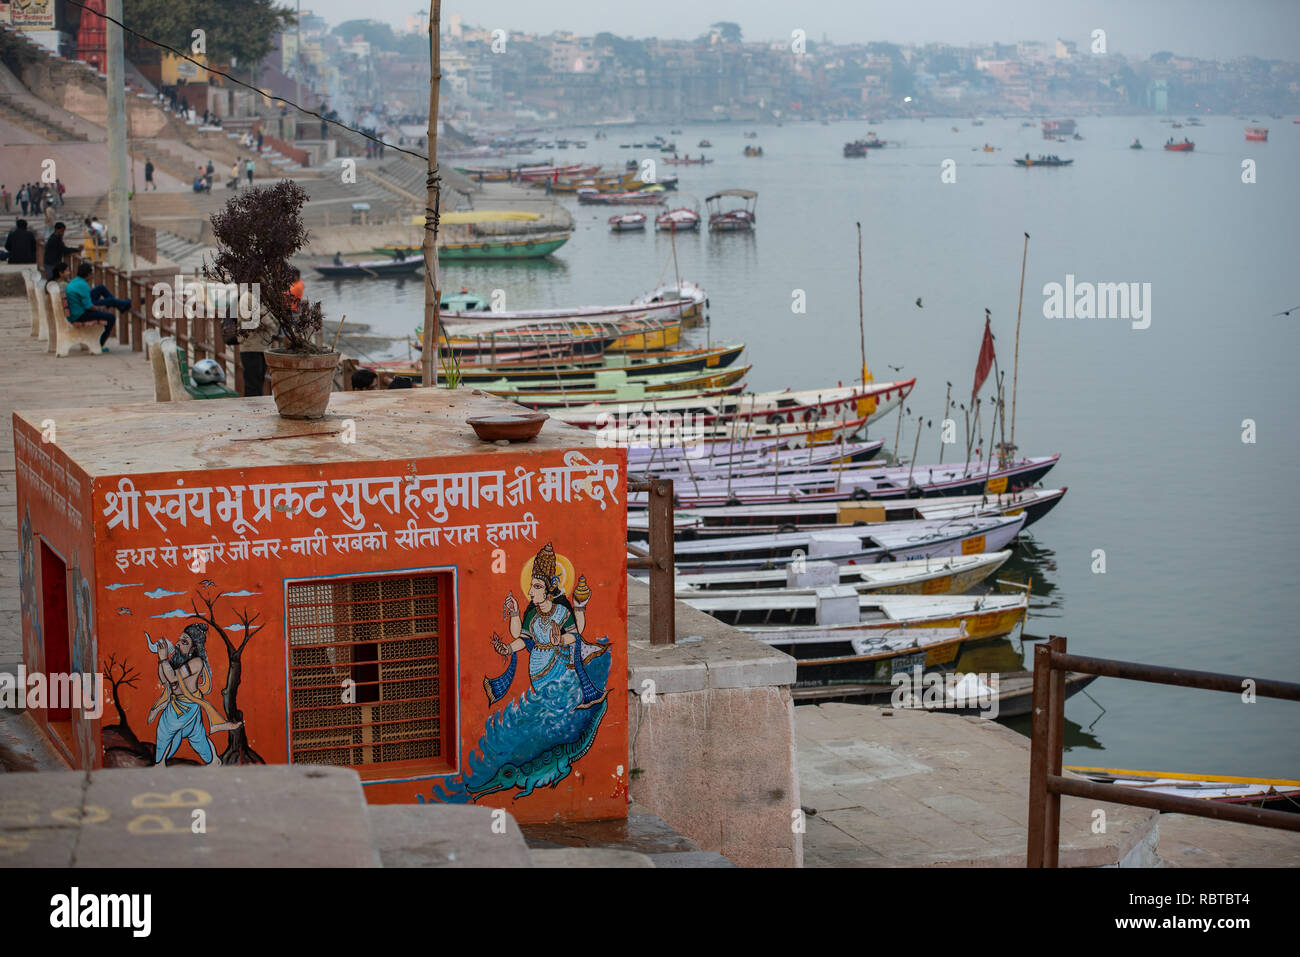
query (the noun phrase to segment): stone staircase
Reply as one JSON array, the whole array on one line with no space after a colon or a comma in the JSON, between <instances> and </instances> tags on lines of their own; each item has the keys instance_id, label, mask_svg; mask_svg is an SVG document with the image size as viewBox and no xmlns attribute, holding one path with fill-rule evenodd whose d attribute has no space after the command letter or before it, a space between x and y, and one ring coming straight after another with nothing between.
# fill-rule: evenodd
<instances>
[{"instance_id":1,"label":"stone staircase","mask_svg":"<svg viewBox=\"0 0 1300 957\"><path fill-rule=\"evenodd\" d=\"M4 65L0 63L0 117L25 129L47 142L86 142L93 138L103 139L103 131L81 119L43 101L26 88L15 74Z\"/></svg>"}]
</instances>

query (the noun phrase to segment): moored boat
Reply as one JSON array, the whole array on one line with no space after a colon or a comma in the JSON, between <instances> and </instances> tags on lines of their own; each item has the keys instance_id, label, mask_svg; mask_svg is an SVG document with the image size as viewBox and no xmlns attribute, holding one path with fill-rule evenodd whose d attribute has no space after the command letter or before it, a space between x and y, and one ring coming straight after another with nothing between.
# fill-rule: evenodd
<instances>
[{"instance_id":1,"label":"moored boat","mask_svg":"<svg viewBox=\"0 0 1300 957\"><path fill-rule=\"evenodd\" d=\"M1065 766L1064 770L1077 774L1097 783L1112 784L1154 793L1260 807L1273 807L1293 811L1300 807L1300 780L1276 779L1075 766Z\"/></svg>"},{"instance_id":2,"label":"moored boat","mask_svg":"<svg viewBox=\"0 0 1300 957\"><path fill-rule=\"evenodd\" d=\"M683 539L797 531L825 531L847 526L868 526L897 521L958 519L1025 514L1025 529L1040 520L1062 500L1068 487L1052 489L1033 488L992 496L980 495L897 499L864 503L847 497L807 502L782 502L755 505L679 508L674 515L674 533ZM648 514L633 510L628 516L628 538L645 538L648 534ZM639 460L629 462L629 471L644 469L654 472L653 462L643 467ZM748 457L756 457L765 453L755 452Z\"/></svg>"},{"instance_id":3,"label":"moored boat","mask_svg":"<svg viewBox=\"0 0 1300 957\"><path fill-rule=\"evenodd\" d=\"M1181 143L1175 142L1172 138L1165 143L1163 148L1167 151L1192 152L1195 147L1195 143L1185 138Z\"/></svg>"},{"instance_id":4,"label":"moored boat","mask_svg":"<svg viewBox=\"0 0 1300 957\"><path fill-rule=\"evenodd\" d=\"M685 280L681 280L677 283L661 285L649 292L635 298L632 304L643 305L653 305L668 304L673 307L671 314L687 320L701 319L708 304L708 297L704 290L695 283Z\"/></svg>"},{"instance_id":5,"label":"moored boat","mask_svg":"<svg viewBox=\"0 0 1300 957\"><path fill-rule=\"evenodd\" d=\"M422 254L398 259L376 260L322 264L313 265L312 268L323 276L334 278L373 278L383 276L396 276L411 275L423 267L424 261Z\"/></svg>"},{"instance_id":6,"label":"moored boat","mask_svg":"<svg viewBox=\"0 0 1300 957\"><path fill-rule=\"evenodd\" d=\"M454 241L438 242L439 260L500 260L540 258L552 254L566 243L572 236L572 231L550 233L528 234L506 237L486 237L469 241Z\"/></svg>"},{"instance_id":7,"label":"moored boat","mask_svg":"<svg viewBox=\"0 0 1300 957\"><path fill-rule=\"evenodd\" d=\"M970 639L986 639L1008 634L1021 622L1028 608L1028 594L940 595L861 595L846 589L824 589L820 594L782 597L686 597L685 603L770 644L781 647L797 659L818 656L830 649L862 655L874 636L900 628L963 628Z\"/></svg>"},{"instance_id":8,"label":"moored boat","mask_svg":"<svg viewBox=\"0 0 1300 957\"><path fill-rule=\"evenodd\" d=\"M674 491L680 506L741 505L798 501L892 499L959 496L983 492L994 495L1029 487L1044 477L1059 460L1059 453L1051 456L1017 459L990 469L989 463L975 461L949 466L834 467L822 472L760 479L729 479L724 475L677 480ZM761 426L750 421L751 438L782 435L790 426ZM829 435L819 441L835 441ZM761 432L763 428L777 430L769 433ZM634 494L628 500L635 502L639 500Z\"/></svg>"},{"instance_id":9,"label":"moored boat","mask_svg":"<svg viewBox=\"0 0 1300 957\"><path fill-rule=\"evenodd\" d=\"M784 391L756 393L718 399L708 397L674 400L628 411L666 415L691 415L705 425L724 420L758 419L772 424L808 422L829 417L849 415L873 420L886 414L913 390L915 378L900 382L871 382L865 385L837 386L818 390ZM600 419L609 410L599 407L570 407L554 414L570 424L584 428L596 428Z\"/></svg>"},{"instance_id":10,"label":"moored boat","mask_svg":"<svg viewBox=\"0 0 1300 957\"><path fill-rule=\"evenodd\" d=\"M756 207L757 191L745 189L726 189L706 197L706 204L709 214L709 227L711 231L718 232L752 231L756 223ZM727 208L723 201L729 198L742 199L743 206Z\"/></svg>"},{"instance_id":11,"label":"moored boat","mask_svg":"<svg viewBox=\"0 0 1300 957\"><path fill-rule=\"evenodd\" d=\"M839 681L818 683L798 682L791 690L791 697L798 702L821 701L840 701L864 704L888 704L903 708L921 708L959 715L995 714L999 719L1023 716L1032 711L1033 675L1029 670L997 674L997 685L986 685L977 675L921 670L926 663L919 660L909 662L895 657L890 663L889 679L866 682ZM1092 683L1097 676L1068 671L1064 679L1064 691L1067 699ZM905 690L893 675L912 671L911 691Z\"/></svg>"},{"instance_id":12,"label":"moored boat","mask_svg":"<svg viewBox=\"0 0 1300 957\"><path fill-rule=\"evenodd\" d=\"M826 584L837 584L854 590L861 594L961 594L982 583L1009 559L1011 551L1003 550L997 552L881 563L866 566L850 565L835 566L832 574L827 576ZM819 586L802 586L786 584L795 576L788 568L779 570L751 570L675 576L676 597L741 597L747 595L815 595Z\"/></svg>"},{"instance_id":13,"label":"moored boat","mask_svg":"<svg viewBox=\"0 0 1300 957\"><path fill-rule=\"evenodd\" d=\"M612 232L645 231L647 216L643 213L638 212L614 215L608 221Z\"/></svg>"},{"instance_id":14,"label":"moored boat","mask_svg":"<svg viewBox=\"0 0 1300 957\"><path fill-rule=\"evenodd\" d=\"M733 570L784 568L791 564L817 560L843 564L867 565L878 562L941 557L1001 550L1009 544L1024 525L1024 515L1009 517L1000 516L965 520L898 522L869 527L850 527L829 532L796 532L771 535L723 537L676 542L674 557L679 573L686 574Z\"/></svg>"},{"instance_id":15,"label":"moored boat","mask_svg":"<svg viewBox=\"0 0 1300 957\"><path fill-rule=\"evenodd\" d=\"M577 196L580 204L589 205L661 205L665 202L662 188L653 187L642 190L629 191L613 193L603 193L592 187L582 187L577 190Z\"/></svg>"},{"instance_id":16,"label":"moored boat","mask_svg":"<svg viewBox=\"0 0 1300 957\"><path fill-rule=\"evenodd\" d=\"M698 212L685 206L663 212L657 216L655 222L657 230L662 231L679 232L694 231L698 230L700 223L700 216Z\"/></svg>"},{"instance_id":17,"label":"moored boat","mask_svg":"<svg viewBox=\"0 0 1300 957\"><path fill-rule=\"evenodd\" d=\"M1259 141L1263 142L1268 140L1268 129L1260 126L1250 126L1245 128L1245 141Z\"/></svg>"}]
</instances>

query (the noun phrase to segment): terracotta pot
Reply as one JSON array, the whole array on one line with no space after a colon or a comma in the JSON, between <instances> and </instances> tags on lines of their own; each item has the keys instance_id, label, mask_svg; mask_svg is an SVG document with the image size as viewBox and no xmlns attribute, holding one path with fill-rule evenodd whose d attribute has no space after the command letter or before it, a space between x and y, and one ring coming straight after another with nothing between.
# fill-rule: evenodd
<instances>
[{"instance_id":1,"label":"terracotta pot","mask_svg":"<svg viewBox=\"0 0 1300 957\"><path fill-rule=\"evenodd\" d=\"M272 393L281 417L291 419L318 419L325 415L329 403L335 369L341 356L337 353L308 355L266 351L265 359L272 385Z\"/></svg>"}]
</instances>

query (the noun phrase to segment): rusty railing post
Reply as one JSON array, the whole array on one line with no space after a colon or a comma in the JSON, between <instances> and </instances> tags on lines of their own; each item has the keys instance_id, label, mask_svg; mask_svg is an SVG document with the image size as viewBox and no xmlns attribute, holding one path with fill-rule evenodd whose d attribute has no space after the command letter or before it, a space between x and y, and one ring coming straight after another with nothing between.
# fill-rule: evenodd
<instances>
[{"instance_id":1,"label":"rusty railing post","mask_svg":"<svg viewBox=\"0 0 1300 957\"><path fill-rule=\"evenodd\" d=\"M132 296L133 303L129 312L131 327L131 347L134 352L143 352L143 331L145 324L144 317L152 314L153 303L150 294L152 286L145 281L133 278L131 290L134 294L137 283L140 288L140 296Z\"/></svg>"},{"instance_id":2,"label":"rusty railing post","mask_svg":"<svg viewBox=\"0 0 1300 957\"><path fill-rule=\"evenodd\" d=\"M1026 868L1044 867L1046 826L1048 743L1051 649L1043 645L1036 645L1034 651L1032 716L1028 807Z\"/></svg>"},{"instance_id":3,"label":"rusty railing post","mask_svg":"<svg viewBox=\"0 0 1300 957\"><path fill-rule=\"evenodd\" d=\"M1056 656L1066 653L1066 636L1050 636L1048 644L1049 650L1049 697L1047 759L1047 770L1049 777L1060 777L1062 773L1065 689L1065 671L1055 665ZM1046 797L1044 810L1046 822L1044 838L1045 848L1044 867L1059 867L1059 839L1061 795L1047 780L1045 784Z\"/></svg>"},{"instance_id":4,"label":"rusty railing post","mask_svg":"<svg viewBox=\"0 0 1300 957\"><path fill-rule=\"evenodd\" d=\"M675 643L675 587L674 580L675 566L673 507L673 480L652 480L648 502L650 567L649 584L650 644L655 645Z\"/></svg>"}]
</instances>

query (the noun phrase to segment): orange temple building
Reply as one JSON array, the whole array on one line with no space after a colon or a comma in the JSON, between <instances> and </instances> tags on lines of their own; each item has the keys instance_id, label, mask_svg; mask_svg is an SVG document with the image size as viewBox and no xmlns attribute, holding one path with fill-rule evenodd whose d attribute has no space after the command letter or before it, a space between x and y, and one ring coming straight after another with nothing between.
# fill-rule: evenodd
<instances>
[{"instance_id":1,"label":"orange temple building","mask_svg":"<svg viewBox=\"0 0 1300 957\"><path fill-rule=\"evenodd\" d=\"M14 413L24 669L31 676L91 675L96 694L76 708L52 695L31 714L72 769L165 764L307 763L354 767L371 803L457 802L507 808L522 822L620 818L627 814L627 703L626 454L598 446L592 435L552 421L530 442L502 446L478 440L465 418L502 409L499 401L473 392L419 389L335 394L324 421L283 421L268 398Z\"/></svg>"}]
</instances>

